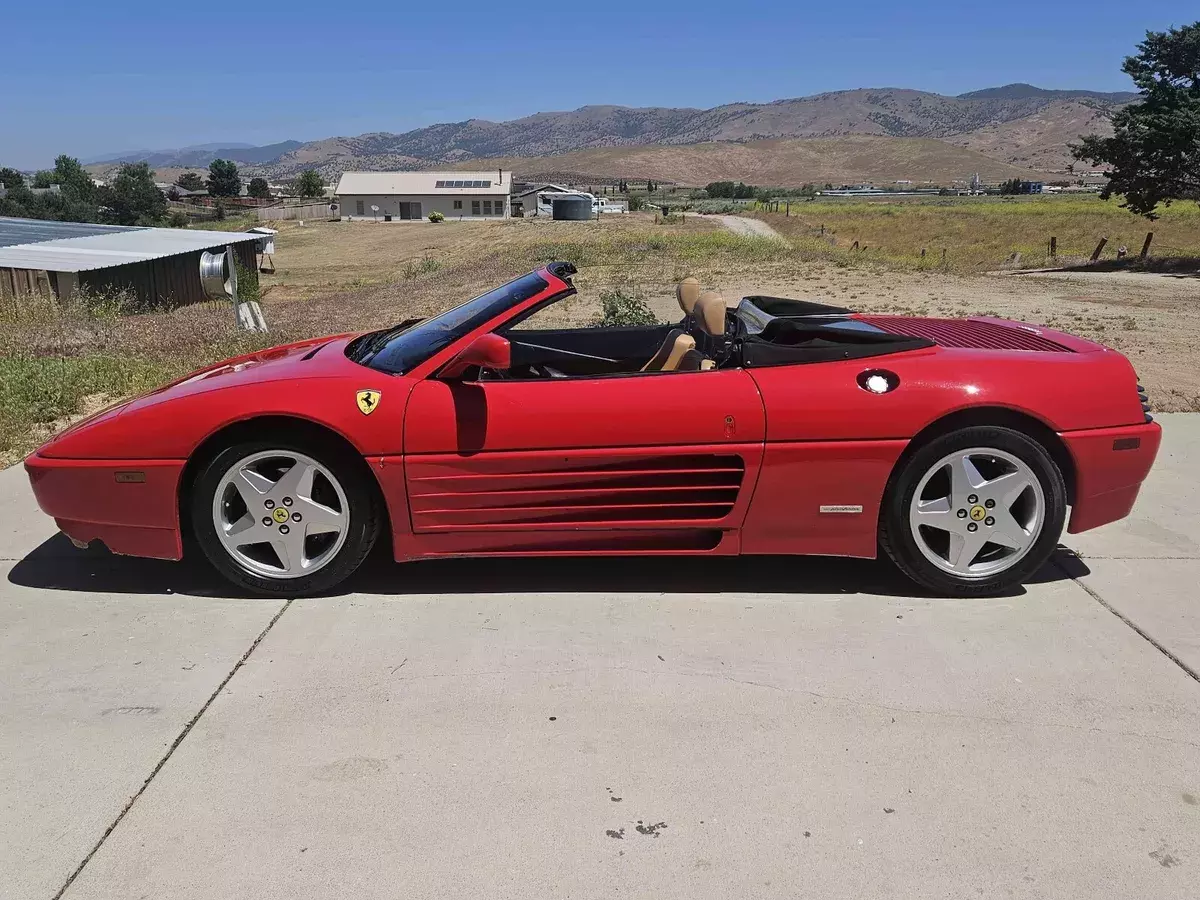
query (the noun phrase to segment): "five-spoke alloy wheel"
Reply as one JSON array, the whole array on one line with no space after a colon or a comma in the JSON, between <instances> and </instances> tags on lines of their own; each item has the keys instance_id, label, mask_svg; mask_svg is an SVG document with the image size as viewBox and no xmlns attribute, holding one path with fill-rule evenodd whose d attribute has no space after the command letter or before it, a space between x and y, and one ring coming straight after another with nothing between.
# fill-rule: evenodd
<instances>
[{"instance_id":1,"label":"five-spoke alloy wheel","mask_svg":"<svg viewBox=\"0 0 1200 900\"><path fill-rule=\"evenodd\" d=\"M343 489L331 471L307 455L294 452L263 451L235 462L225 473L213 497L212 513L215 531L230 556L252 573L278 579L293 579L314 573L334 559L345 540L349 523L349 504Z\"/></svg>"},{"instance_id":2,"label":"five-spoke alloy wheel","mask_svg":"<svg viewBox=\"0 0 1200 900\"><path fill-rule=\"evenodd\" d=\"M1066 504L1065 486L1060 469L1042 446L1021 432L1001 427L974 427L947 434L919 448L899 467L890 484L881 518L881 543L900 568L913 579L937 592L974 595L999 592L1023 580L1045 562L1061 534Z\"/></svg>"},{"instance_id":3,"label":"five-spoke alloy wheel","mask_svg":"<svg viewBox=\"0 0 1200 900\"><path fill-rule=\"evenodd\" d=\"M291 596L316 592L335 585L356 569L373 545L379 526L376 500L358 464L334 446L322 446L320 442L248 442L224 449L204 467L197 478L191 504L193 531L206 556L226 577L257 592Z\"/></svg>"}]
</instances>

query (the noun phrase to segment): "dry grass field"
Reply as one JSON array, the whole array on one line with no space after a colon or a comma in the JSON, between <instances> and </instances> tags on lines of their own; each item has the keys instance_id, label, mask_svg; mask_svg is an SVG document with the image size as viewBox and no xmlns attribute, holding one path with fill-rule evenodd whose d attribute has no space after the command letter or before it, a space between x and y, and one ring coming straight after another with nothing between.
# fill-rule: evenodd
<instances>
[{"instance_id":1,"label":"dry grass field","mask_svg":"<svg viewBox=\"0 0 1200 900\"><path fill-rule=\"evenodd\" d=\"M690 216L675 224L657 224L652 213L605 217L602 222L560 223L535 220L464 223L284 223L277 241L276 274L261 277L268 336L236 333L227 303L209 303L168 311L134 312L108 297L64 308L55 303L12 304L0 309L0 461L13 461L68 420L225 356L294 339L381 327L411 316L437 312L552 258L570 260L581 266L576 281L583 301L615 288L642 298L665 321L675 318L674 283L691 273L732 300L753 292L828 300L861 310L938 315L994 314L1057 327L1099 340L1130 355L1158 410L1200 410L1200 370L1193 365L1194 348L1200 340L1200 306L1195 299L1200 280L1192 276L1130 273L984 274L966 267L920 267L908 253L852 253L843 244L847 229L897 217L841 204L827 211L840 246L812 239L804 222L766 216L791 242L733 234L715 217ZM1193 219L1182 208L1153 227L1185 249L1200 246ZM1051 220L1014 218L1013 233L1038 232ZM981 259L1002 250L1003 236L980 234L964 241L992 242ZM872 240L896 239L912 225L872 232ZM998 205L981 220L990 228L1008 212ZM596 306L579 301L570 310L587 319ZM1070 222L1053 221L1062 241ZM1096 223L1090 218L1075 226L1084 233ZM1110 215L1090 208L1080 215Z\"/></svg>"},{"instance_id":2,"label":"dry grass field","mask_svg":"<svg viewBox=\"0 0 1200 900\"><path fill-rule=\"evenodd\" d=\"M1109 239L1102 258L1112 260L1123 244L1136 257L1147 233L1153 231L1152 256L1158 260L1176 257L1200 258L1200 205L1180 203L1161 209L1161 219L1151 222L1120 208L1116 201L1103 201L1094 195L996 198L897 198L889 200L834 199L792 202L788 217L781 213L755 213L799 247L814 252L847 251L856 241L870 259L893 268L947 270L962 273L1002 269L1013 252L1021 253L1020 268L1038 268L1056 263L1047 256L1050 236L1057 237L1058 266L1085 263L1102 237Z\"/></svg>"}]
</instances>

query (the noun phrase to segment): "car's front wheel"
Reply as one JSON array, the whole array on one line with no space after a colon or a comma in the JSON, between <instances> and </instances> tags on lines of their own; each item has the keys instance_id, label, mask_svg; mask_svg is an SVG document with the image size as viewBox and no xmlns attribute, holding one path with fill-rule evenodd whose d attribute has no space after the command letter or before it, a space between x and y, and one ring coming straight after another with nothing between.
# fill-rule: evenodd
<instances>
[{"instance_id":1,"label":"car's front wheel","mask_svg":"<svg viewBox=\"0 0 1200 900\"><path fill-rule=\"evenodd\" d=\"M281 596L297 596L325 591L343 581L361 564L373 546L379 527L377 504L361 465L337 448L316 442L282 440L245 442L222 450L202 468L196 479L191 501L193 534L208 559L228 580L256 592Z\"/></svg>"},{"instance_id":2,"label":"car's front wheel","mask_svg":"<svg viewBox=\"0 0 1200 900\"><path fill-rule=\"evenodd\" d=\"M969 427L937 438L915 451L893 476L887 491L880 532L882 546L901 570L918 583L937 592L956 595L984 595L1002 591L1023 581L1045 563L1061 535L1067 505L1063 475L1046 449L1025 434L1007 427Z\"/></svg>"}]
</instances>

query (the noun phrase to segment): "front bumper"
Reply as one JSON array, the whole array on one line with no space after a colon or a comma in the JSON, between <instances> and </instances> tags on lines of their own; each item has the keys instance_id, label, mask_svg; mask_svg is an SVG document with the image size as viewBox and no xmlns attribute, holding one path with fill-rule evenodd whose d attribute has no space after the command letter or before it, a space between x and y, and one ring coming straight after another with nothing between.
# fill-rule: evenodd
<instances>
[{"instance_id":1,"label":"front bumper","mask_svg":"<svg viewBox=\"0 0 1200 900\"><path fill-rule=\"evenodd\" d=\"M25 467L40 508L55 520L61 531L79 545L100 539L114 554L176 560L183 558L178 509L178 486L184 463L180 460L101 460L53 459L36 453L25 459Z\"/></svg>"},{"instance_id":2,"label":"front bumper","mask_svg":"<svg viewBox=\"0 0 1200 900\"><path fill-rule=\"evenodd\" d=\"M1161 442L1161 426L1153 422L1138 425L1061 433L1062 437L1075 463L1075 495L1068 531L1074 535L1126 517L1132 509L1141 486L1155 459Z\"/></svg>"}]
</instances>

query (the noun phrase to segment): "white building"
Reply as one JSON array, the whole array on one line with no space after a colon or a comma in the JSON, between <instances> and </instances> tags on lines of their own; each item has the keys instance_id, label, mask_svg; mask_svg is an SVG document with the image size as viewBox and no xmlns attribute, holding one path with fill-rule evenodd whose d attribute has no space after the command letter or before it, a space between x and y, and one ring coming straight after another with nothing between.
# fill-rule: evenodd
<instances>
[{"instance_id":1,"label":"white building","mask_svg":"<svg viewBox=\"0 0 1200 900\"><path fill-rule=\"evenodd\" d=\"M512 173L495 170L488 172L347 172L342 174L336 190L342 219L423 219L436 210L450 220L480 218L507 218L509 214L509 197Z\"/></svg>"}]
</instances>

